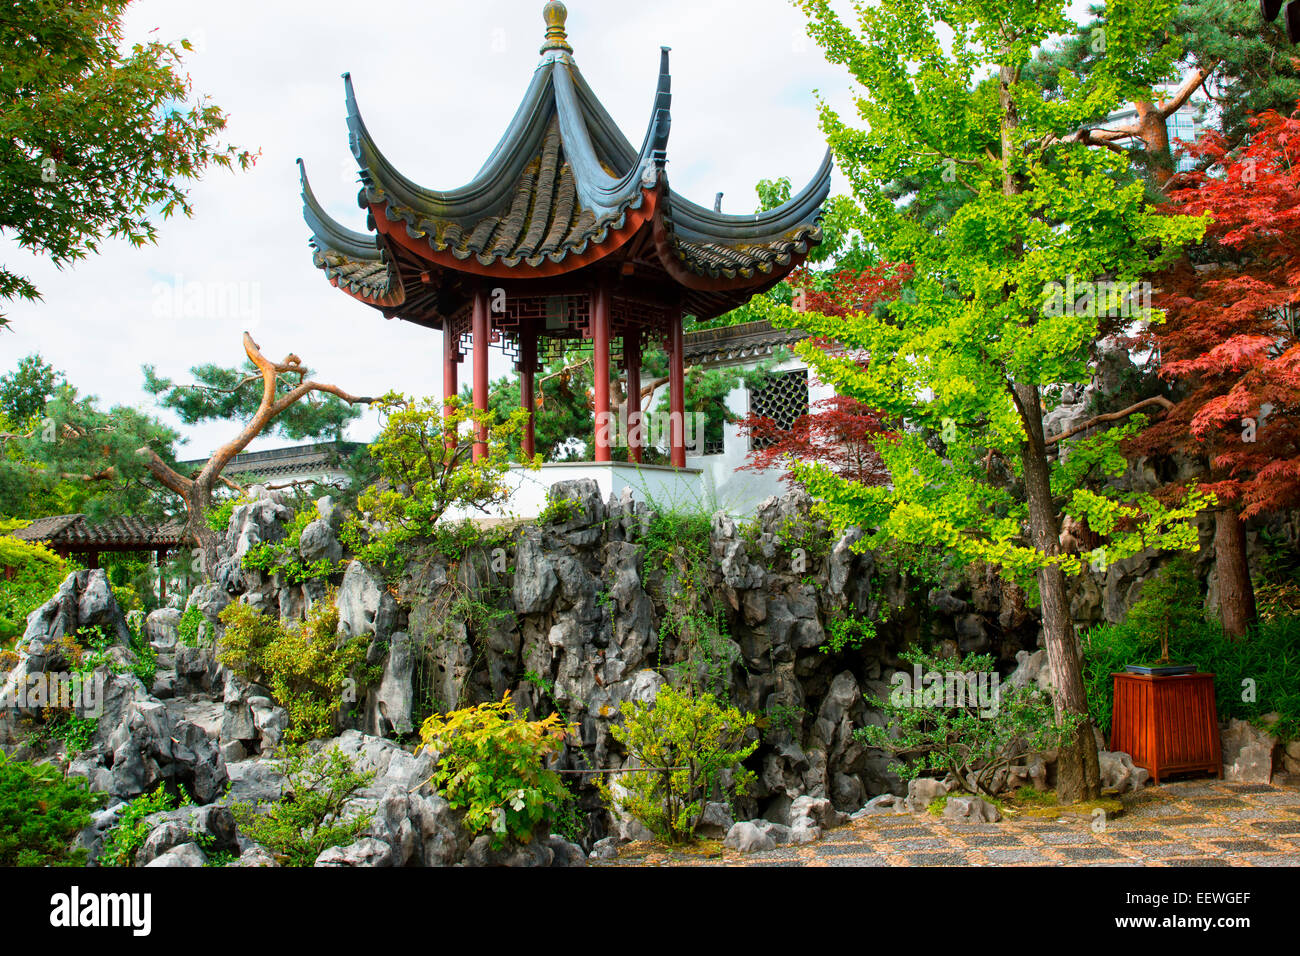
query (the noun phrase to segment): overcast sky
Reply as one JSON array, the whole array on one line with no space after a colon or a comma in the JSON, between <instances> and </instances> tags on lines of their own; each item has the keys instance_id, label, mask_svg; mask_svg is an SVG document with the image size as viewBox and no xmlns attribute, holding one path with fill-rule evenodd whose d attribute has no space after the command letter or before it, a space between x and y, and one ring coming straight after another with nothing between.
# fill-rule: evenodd
<instances>
[{"instance_id":1,"label":"overcast sky","mask_svg":"<svg viewBox=\"0 0 1300 956\"><path fill-rule=\"evenodd\" d=\"M368 0L364 4L293 0L228 0L219 4L186 0L137 0L126 18L128 40L188 37L198 48L187 60L195 91L207 95L229 114L228 142L263 152L252 172L211 172L191 190L196 216L160 223L158 245L135 250L124 242L106 243L101 254L61 271L0 241L4 264L32 277L44 295L42 303L6 303L12 331L0 333L0 370L10 370L22 356L38 351L85 393L154 411L151 398L141 388L143 363L184 382L192 364L241 362L240 333L247 328L272 359L294 351L325 380L360 394L441 394L440 335L381 315L331 287L311 263L294 159L303 156L317 196L338 220L364 232L364 214L356 207L356 165L348 149L341 73L351 71L362 113L382 150L407 176L432 189L455 188L468 182L503 134L530 81L544 33L541 0ZM672 46L673 101L669 172L673 188L707 207L722 190L724 212L752 212L757 180L788 175L799 190L815 172L826 147L817 125L815 89L843 108L849 104L847 79L803 33L803 17L785 0L660 0L656 4L571 0L567 33L584 76L630 140L639 144L650 116L661 45ZM230 424L188 428L181 457L201 457L233 434ZM369 415L353 425L348 437L366 441L377 427ZM505 373L506 362L494 352L493 375ZM273 436L253 448L286 444Z\"/></svg>"}]
</instances>

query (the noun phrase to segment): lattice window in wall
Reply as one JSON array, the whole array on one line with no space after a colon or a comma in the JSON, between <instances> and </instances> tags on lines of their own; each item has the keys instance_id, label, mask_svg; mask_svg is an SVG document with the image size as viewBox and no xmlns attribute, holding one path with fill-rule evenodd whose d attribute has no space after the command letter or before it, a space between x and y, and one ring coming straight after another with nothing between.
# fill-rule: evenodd
<instances>
[{"instance_id":1,"label":"lattice window in wall","mask_svg":"<svg viewBox=\"0 0 1300 956\"><path fill-rule=\"evenodd\" d=\"M761 387L750 392L750 410L753 415L771 418L780 430L789 430L800 416L806 415L809 410L809 393L807 368L769 375ZM763 448L775 443L773 439L756 437L751 440L752 448Z\"/></svg>"}]
</instances>

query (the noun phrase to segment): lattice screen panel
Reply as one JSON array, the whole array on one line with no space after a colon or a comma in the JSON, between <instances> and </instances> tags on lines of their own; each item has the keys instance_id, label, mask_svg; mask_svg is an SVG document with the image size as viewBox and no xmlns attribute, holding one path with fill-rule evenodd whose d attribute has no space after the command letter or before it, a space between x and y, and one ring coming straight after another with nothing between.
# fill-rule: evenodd
<instances>
[{"instance_id":1,"label":"lattice screen panel","mask_svg":"<svg viewBox=\"0 0 1300 956\"><path fill-rule=\"evenodd\" d=\"M750 392L750 410L752 414L772 419L779 430L790 430L796 419L809 412L808 372L806 368L787 372L771 374L759 389ZM763 448L774 444L774 440L755 436L751 443L754 448Z\"/></svg>"}]
</instances>

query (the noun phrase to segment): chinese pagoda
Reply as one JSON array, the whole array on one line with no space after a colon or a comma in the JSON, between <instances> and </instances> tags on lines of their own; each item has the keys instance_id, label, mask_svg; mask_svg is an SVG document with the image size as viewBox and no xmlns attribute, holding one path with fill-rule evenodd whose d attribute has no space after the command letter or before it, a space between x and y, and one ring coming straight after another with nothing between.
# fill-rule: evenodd
<instances>
[{"instance_id":1,"label":"chinese pagoda","mask_svg":"<svg viewBox=\"0 0 1300 956\"><path fill-rule=\"evenodd\" d=\"M695 204L670 189L666 164L671 115L669 48L662 48L657 90L647 129L638 149L625 138L582 77L567 38L565 5L552 1L544 7L546 30L541 62L507 132L471 183L449 191L430 190L405 177L384 157L362 118L350 77L344 76L350 146L360 168L359 206L367 212L365 233L350 229L329 218L313 194L300 160L305 219L311 230L314 263L334 286L384 314L443 332L444 396L457 394L459 365L467 350L472 357L474 407L488 408L488 345L495 344L516 360L523 407L534 410L534 376L545 359L567 348L591 349L594 375L595 462L611 461L610 362L626 373L628 457L641 462L641 356L648 343L663 343L669 359L670 462L685 468L684 423L683 315L707 320L728 312L780 282L821 239L822 206L829 192L832 166L829 152L813 180L801 193L774 210L753 215L728 215ZM531 417L522 443L525 457L535 452ZM486 427L478 427L475 455L486 452Z\"/></svg>"}]
</instances>

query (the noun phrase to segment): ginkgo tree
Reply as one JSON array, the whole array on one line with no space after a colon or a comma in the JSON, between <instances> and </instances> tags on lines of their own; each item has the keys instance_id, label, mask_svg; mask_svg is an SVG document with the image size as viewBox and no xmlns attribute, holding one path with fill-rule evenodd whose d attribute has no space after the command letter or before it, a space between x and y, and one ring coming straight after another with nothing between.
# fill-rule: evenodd
<instances>
[{"instance_id":1,"label":"ginkgo tree","mask_svg":"<svg viewBox=\"0 0 1300 956\"><path fill-rule=\"evenodd\" d=\"M1074 31L1064 0L883 0L853 3L857 29L844 22L828 0L796 0L809 18L809 33L856 81L859 129L823 103L822 125L860 208L858 226L866 243L885 261L906 263L913 271L899 300L886 309L835 317L764 305L774 323L801 327L870 356L867 364L802 343L798 351L838 389L900 424L894 438L877 445L893 480L888 486L864 487L813 464L795 468L834 521L870 529L861 546L896 540L960 563L988 562L1036 585L1058 718L1077 727L1058 755L1058 795L1065 802L1096 798L1100 791L1099 768L1068 600L1066 575L1080 568L1079 556L1061 552L1062 514L1072 515L1111 540L1093 561L1106 562L1151 546L1191 547L1196 539L1188 519L1206 503L1198 494L1170 508L1150 498L1109 498L1089 489L1089 481L1122 472L1126 465L1115 444L1134 424L1068 442L1044 431L1044 390L1088 380L1103 313L1129 305L1131 297L1114 296L1205 231L1203 219L1157 215L1123 155L1086 146L1075 133L1090 119L1137 97L1150 97L1151 49L1173 12L1173 0L1115 0L1106 6L1105 56L1085 77L1063 79L1062 89L1048 98L1026 69L1045 41ZM969 197L945 220L918 220L890 196L890 185L912 182L923 200L963 185ZM1059 290L1104 282L1108 293L1060 303ZM1169 65L1176 51L1156 49Z\"/></svg>"}]
</instances>

